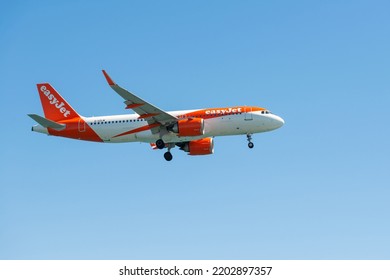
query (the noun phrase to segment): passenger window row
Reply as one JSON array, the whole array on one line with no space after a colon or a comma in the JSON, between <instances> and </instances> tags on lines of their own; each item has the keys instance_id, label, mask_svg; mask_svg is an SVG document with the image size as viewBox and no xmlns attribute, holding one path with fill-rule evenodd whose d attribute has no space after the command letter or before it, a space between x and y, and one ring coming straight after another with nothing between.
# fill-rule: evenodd
<instances>
[{"instance_id":1,"label":"passenger window row","mask_svg":"<svg viewBox=\"0 0 390 280\"><path fill-rule=\"evenodd\" d=\"M107 124L122 123L135 122L144 121L144 119L135 119L133 120L127 120L111 121L103 121L95 122L91 122L90 125L94 125Z\"/></svg>"},{"instance_id":2,"label":"passenger window row","mask_svg":"<svg viewBox=\"0 0 390 280\"><path fill-rule=\"evenodd\" d=\"M111 121L107 121L91 122L90 125L110 124L119 123L137 122L141 121L145 121L145 119L136 119L132 120L127 120ZM189 118L202 117L206 117L222 115L240 115L243 113L241 112L239 113L233 113L225 114L221 113L217 114L201 115L186 116L182 115L178 116L178 118ZM266 112L266 114L270 113L269 111L262 111L262 114L264 114L264 112Z\"/></svg>"}]
</instances>

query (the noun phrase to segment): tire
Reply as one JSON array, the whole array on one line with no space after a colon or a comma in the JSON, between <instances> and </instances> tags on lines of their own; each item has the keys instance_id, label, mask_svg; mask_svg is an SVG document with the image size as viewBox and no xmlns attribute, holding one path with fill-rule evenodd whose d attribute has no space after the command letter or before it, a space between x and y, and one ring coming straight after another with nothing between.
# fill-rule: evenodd
<instances>
[{"instance_id":1,"label":"tire","mask_svg":"<svg viewBox=\"0 0 390 280\"><path fill-rule=\"evenodd\" d=\"M251 142L250 143L249 141L248 146L251 150L254 146L255 145Z\"/></svg>"},{"instance_id":2,"label":"tire","mask_svg":"<svg viewBox=\"0 0 390 280\"><path fill-rule=\"evenodd\" d=\"M156 144L157 148L160 149L164 149L165 148L165 144L163 140L162 139L158 139L155 144Z\"/></svg>"},{"instance_id":3,"label":"tire","mask_svg":"<svg viewBox=\"0 0 390 280\"><path fill-rule=\"evenodd\" d=\"M165 154L164 152L164 157L166 161L171 161L173 157L171 153L170 152L166 152Z\"/></svg>"}]
</instances>

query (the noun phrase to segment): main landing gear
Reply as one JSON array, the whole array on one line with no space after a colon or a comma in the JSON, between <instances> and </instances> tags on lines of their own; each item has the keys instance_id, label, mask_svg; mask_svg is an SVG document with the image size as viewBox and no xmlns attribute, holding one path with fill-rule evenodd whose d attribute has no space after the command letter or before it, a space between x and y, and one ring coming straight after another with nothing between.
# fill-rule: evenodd
<instances>
[{"instance_id":1,"label":"main landing gear","mask_svg":"<svg viewBox=\"0 0 390 280\"><path fill-rule=\"evenodd\" d=\"M170 151L169 151L165 153L164 152L164 157L166 161L170 161L174 158L173 157Z\"/></svg>"},{"instance_id":2,"label":"main landing gear","mask_svg":"<svg viewBox=\"0 0 390 280\"><path fill-rule=\"evenodd\" d=\"M254 145L252 141L252 136L251 138L252 135L248 133L247 136L248 146L251 150L254 146Z\"/></svg>"},{"instance_id":3,"label":"main landing gear","mask_svg":"<svg viewBox=\"0 0 390 280\"><path fill-rule=\"evenodd\" d=\"M163 149L167 147L168 149L168 151L164 153L164 157L166 161L171 161L173 158L172 153L170 151L175 145L171 143L167 144L166 145L162 139L158 139L155 144L158 149Z\"/></svg>"},{"instance_id":4,"label":"main landing gear","mask_svg":"<svg viewBox=\"0 0 390 280\"><path fill-rule=\"evenodd\" d=\"M162 139L158 139L155 144L156 144L157 148L160 149L164 149L165 148L165 144L163 140Z\"/></svg>"}]
</instances>

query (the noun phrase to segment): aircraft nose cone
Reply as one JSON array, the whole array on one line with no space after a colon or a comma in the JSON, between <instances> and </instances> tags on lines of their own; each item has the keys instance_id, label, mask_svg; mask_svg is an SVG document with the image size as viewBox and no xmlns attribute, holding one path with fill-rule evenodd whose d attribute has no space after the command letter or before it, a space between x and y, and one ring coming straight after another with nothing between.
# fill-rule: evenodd
<instances>
[{"instance_id":1,"label":"aircraft nose cone","mask_svg":"<svg viewBox=\"0 0 390 280\"><path fill-rule=\"evenodd\" d=\"M283 126L285 122L284 121L281 117L274 115L274 121L275 129L279 128Z\"/></svg>"},{"instance_id":2,"label":"aircraft nose cone","mask_svg":"<svg viewBox=\"0 0 390 280\"><path fill-rule=\"evenodd\" d=\"M281 117L277 116L276 115L276 120L278 127L278 128L283 126L284 125L284 121Z\"/></svg>"}]
</instances>

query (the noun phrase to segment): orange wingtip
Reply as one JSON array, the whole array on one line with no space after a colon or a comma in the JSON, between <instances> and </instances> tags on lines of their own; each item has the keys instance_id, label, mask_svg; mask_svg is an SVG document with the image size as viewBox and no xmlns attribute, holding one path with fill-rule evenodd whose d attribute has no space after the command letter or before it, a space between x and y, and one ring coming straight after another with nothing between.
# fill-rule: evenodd
<instances>
[{"instance_id":1,"label":"orange wingtip","mask_svg":"<svg viewBox=\"0 0 390 280\"><path fill-rule=\"evenodd\" d=\"M110 86L115 85L115 84L114 82L106 72L107 71L103 70L102 71L107 81Z\"/></svg>"}]
</instances>

